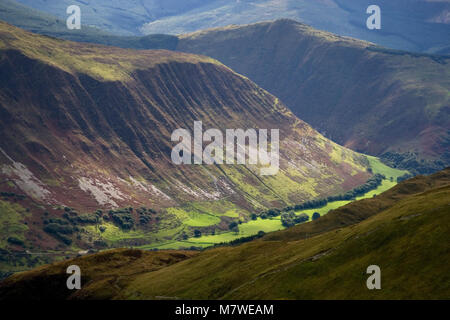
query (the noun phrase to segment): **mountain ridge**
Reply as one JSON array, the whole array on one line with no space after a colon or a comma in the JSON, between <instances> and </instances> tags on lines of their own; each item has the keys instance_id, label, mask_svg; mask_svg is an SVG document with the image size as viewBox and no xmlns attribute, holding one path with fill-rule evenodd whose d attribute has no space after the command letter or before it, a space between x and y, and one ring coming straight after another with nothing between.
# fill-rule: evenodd
<instances>
[{"instance_id":1,"label":"mountain ridge","mask_svg":"<svg viewBox=\"0 0 450 320\"><path fill-rule=\"evenodd\" d=\"M448 141L448 114L449 61L449 57L417 54L377 47L367 42L335 35L289 20L278 21L222 28L181 36L177 50L187 52L204 54L217 59L238 72L245 75L280 98L293 112L330 138L357 151L378 155L388 152L398 153L417 152L419 159L442 161L441 168L448 164L449 156L446 152ZM425 169L424 173L429 173L433 170Z\"/></svg>"},{"instance_id":2,"label":"mountain ridge","mask_svg":"<svg viewBox=\"0 0 450 320\"><path fill-rule=\"evenodd\" d=\"M345 192L365 182L371 175L367 157L340 146L328 140L295 116L274 96L212 58L165 50L141 51L70 42L36 35L0 22L0 131L3 138L0 145L2 207L18 228L5 230L0 241L7 248L20 251L36 246L43 250L76 250L118 245L137 246L194 236L194 230L213 235L218 230L227 230L232 221L249 221L252 213L274 207L283 207L312 199ZM171 132L180 128L191 130L197 120L202 120L204 129L280 129L280 171L275 176L258 176L259 167L252 165L174 165L171 159Z\"/></svg>"}]
</instances>

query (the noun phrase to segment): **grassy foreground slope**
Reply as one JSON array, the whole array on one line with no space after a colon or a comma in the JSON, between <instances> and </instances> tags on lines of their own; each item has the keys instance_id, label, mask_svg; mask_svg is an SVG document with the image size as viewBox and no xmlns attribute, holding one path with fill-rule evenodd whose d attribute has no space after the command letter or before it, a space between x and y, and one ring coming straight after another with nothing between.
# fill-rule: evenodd
<instances>
[{"instance_id":1,"label":"grassy foreground slope","mask_svg":"<svg viewBox=\"0 0 450 320\"><path fill-rule=\"evenodd\" d=\"M194 299L396 299L444 299L449 297L450 290L447 269L449 261L450 168L428 177L420 176L401 183L392 189L374 198L358 201L331 212L326 216L313 222L271 234L259 240L236 247L223 247L204 251L190 258L157 270L152 269L125 276L112 283L104 280L103 271L110 270L111 262L106 255L104 259L97 258L96 271L88 269L89 284L73 295L56 296L50 291L40 295L41 298L102 298L157 299L164 297ZM55 286L65 287L65 280L60 277L64 268L71 264L83 263L83 259L95 259L96 255L47 266L34 271L15 275L0 284L0 299L17 298L24 294L31 295L44 288L31 285L45 281ZM366 285L366 267L374 264L381 267L381 290L367 290Z\"/></svg>"}]
</instances>

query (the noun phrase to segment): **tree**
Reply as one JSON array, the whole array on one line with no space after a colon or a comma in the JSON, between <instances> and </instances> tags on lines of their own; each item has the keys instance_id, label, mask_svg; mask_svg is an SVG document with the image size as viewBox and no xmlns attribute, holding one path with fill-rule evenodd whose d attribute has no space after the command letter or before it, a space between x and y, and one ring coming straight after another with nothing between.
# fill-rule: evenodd
<instances>
[{"instance_id":1,"label":"tree","mask_svg":"<svg viewBox=\"0 0 450 320\"><path fill-rule=\"evenodd\" d=\"M320 218L321 215L317 212L314 212L312 216L312 220L316 220L316 219Z\"/></svg>"},{"instance_id":2,"label":"tree","mask_svg":"<svg viewBox=\"0 0 450 320\"><path fill-rule=\"evenodd\" d=\"M232 221L229 225L229 229L232 231L237 232L239 231L238 223L233 221L233 223Z\"/></svg>"},{"instance_id":3,"label":"tree","mask_svg":"<svg viewBox=\"0 0 450 320\"><path fill-rule=\"evenodd\" d=\"M200 230L194 230L194 237L198 238L201 237L202 233Z\"/></svg>"}]
</instances>

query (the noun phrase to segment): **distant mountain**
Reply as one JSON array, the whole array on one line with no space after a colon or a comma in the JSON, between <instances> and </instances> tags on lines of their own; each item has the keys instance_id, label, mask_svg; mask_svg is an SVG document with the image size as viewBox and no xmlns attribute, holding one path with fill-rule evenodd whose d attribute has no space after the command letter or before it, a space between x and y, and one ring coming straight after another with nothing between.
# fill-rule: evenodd
<instances>
[{"instance_id":1,"label":"distant mountain","mask_svg":"<svg viewBox=\"0 0 450 320\"><path fill-rule=\"evenodd\" d=\"M428 177L420 176L404 182L374 198L358 201L331 212L317 220L282 231L269 234L261 239L238 246L227 246L204 251L196 254L183 252L148 252L128 249L107 251L61 262L10 277L0 284L0 299L164 299L285 299L446 299L450 292L446 262L449 258L450 209L448 202L450 195L450 168ZM69 265L81 266L82 273L82 290L71 291L64 289L66 270ZM366 271L369 265L378 265L381 271L381 290L367 290L366 283L369 276Z\"/></svg>"},{"instance_id":2,"label":"distant mountain","mask_svg":"<svg viewBox=\"0 0 450 320\"><path fill-rule=\"evenodd\" d=\"M82 10L84 23L119 35L164 34L182 34L210 28L236 24L240 25L284 18L294 19L320 29L341 35L353 37L373 42L390 48L414 51L446 54L450 52L449 25L450 5L449 1L407 0L379 0L375 3L382 9L382 29L374 31L366 29L366 21L369 15L365 11L374 2L370 0L328 0L324 1L310 0L200 0L157 0L129 1L107 0L85 1L57 0L17 0L21 3L46 12L63 19L67 18L66 9L69 5L78 4Z\"/></svg>"},{"instance_id":3,"label":"distant mountain","mask_svg":"<svg viewBox=\"0 0 450 320\"><path fill-rule=\"evenodd\" d=\"M334 141L358 151L375 155L385 154L392 162L411 168L419 168L419 172L429 173L450 164L450 57L410 53L377 47L367 42L333 35L290 20L273 21L244 26L231 26L203 31L181 36L177 50L211 56L254 81L259 85L280 98L295 114Z\"/></svg>"},{"instance_id":4,"label":"distant mountain","mask_svg":"<svg viewBox=\"0 0 450 320\"><path fill-rule=\"evenodd\" d=\"M131 36L134 35L142 35L140 28L147 22L167 16L182 14L195 8L205 5L209 0L126 0L127 1L113 0L79 1L65 0L18 0L17 2L24 4L34 9L41 10L63 19L67 18L66 9L71 5L77 5L81 8L83 20L87 25L91 25L114 34Z\"/></svg>"},{"instance_id":5,"label":"distant mountain","mask_svg":"<svg viewBox=\"0 0 450 320\"><path fill-rule=\"evenodd\" d=\"M120 36L97 28L84 25L80 30L68 30L66 24L64 17L58 18L52 15L23 5L11 0L2 0L0 3L0 20L4 21L16 26L32 32L73 41L86 42L136 49L175 49L177 44L178 38L174 36L157 34L145 36Z\"/></svg>"},{"instance_id":6,"label":"distant mountain","mask_svg":"<svg viewBox=\"0 0 450 320\"><path fill-rule=\"evenodd\" d=\"M349 190L365 182L372 175L368 172L369 162L365 156L331 142L294 115L276 98L249 80L209 57L164 50L130 50L65 41L33 34L0 22L0 178L0 204L6 226L0 237L2 248L55 250L74 245L78 248L92 248L98 243L105 245L142 245L193 234L196 228L204 227L204 231L227 230L231 220L249 221L251 214L267 208L282 207ZM256 165L175 165L171 159L171 152L176 143L171 141L172 131L182 128L193 130L194 121L203 121L203 129L280 129L280 171L274 176L261 176ZM198 207L182 208L187 203Z\"/></svg>"}]
</instances>

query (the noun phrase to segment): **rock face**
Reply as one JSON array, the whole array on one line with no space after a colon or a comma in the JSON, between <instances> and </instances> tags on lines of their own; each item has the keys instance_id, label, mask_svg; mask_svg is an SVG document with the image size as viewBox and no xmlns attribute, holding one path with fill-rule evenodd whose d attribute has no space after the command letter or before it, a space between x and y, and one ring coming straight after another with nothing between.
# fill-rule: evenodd
<instances>
[{"instance_id":1,"label":"rock face","mask_svg":"<svg viewBox=\"0 0 450 320\"><path fill-rule=\"evenodd\" d=\"M276 98L247 79L214 60L206 57L167 51L137 51L68 42L35 35L3 23L0 26L0 88L1 177L9 180L24 193L36 200L49 205L65 205L81 210L145 205L156 208L179 205L187 201L209 201L227 198L239 207L250 209L291 204L307 199L348 190L368 179L365 157L331 142L296 117ZM280 170L277 175L264 177L257 174L257 167L250 165L174 165L171 160L171 151L175 144L171 139L172 132L180 127L192 130L194 121L202 121L204 128L231 129L280 129Z\"/></svg>"}]
</instances>

